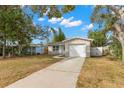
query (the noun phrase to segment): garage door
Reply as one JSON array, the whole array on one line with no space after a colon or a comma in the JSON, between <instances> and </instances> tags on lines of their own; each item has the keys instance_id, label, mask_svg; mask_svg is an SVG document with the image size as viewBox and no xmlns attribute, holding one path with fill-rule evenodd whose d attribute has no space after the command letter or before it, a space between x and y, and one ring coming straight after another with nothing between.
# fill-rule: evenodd
<instances>
[{"instance_id":1,"label":"garage door","mask_svg":"<svg viewBox=\"0 0 124 93\"><path fill-rule=\"evenodd\" d=\"M77 56L82 57L86 57L86 45L69 45L69 56L72 57L79 57Z\"/></svg>"}]
</instances>

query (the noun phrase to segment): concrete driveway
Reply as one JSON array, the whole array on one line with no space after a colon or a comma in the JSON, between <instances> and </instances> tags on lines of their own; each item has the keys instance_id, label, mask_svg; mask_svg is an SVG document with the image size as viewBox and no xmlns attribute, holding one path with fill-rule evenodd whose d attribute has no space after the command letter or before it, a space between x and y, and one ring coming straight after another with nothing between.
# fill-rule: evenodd
<instances>
[{"instance_id":1,"label":"concrete driveway","mask_svg":"<svg viewBox=\"0 0 124 93\"><path fill-rule=\"evenodd\" d=\"M9 88L72 88L76 87L77 79L80 72L82 66L85 60L85 58L77 57L75 58L67 58L46 68L37 72L34 73L30 75L25 78L18 81L6 87Z\"/></svg>"}]
</instances>

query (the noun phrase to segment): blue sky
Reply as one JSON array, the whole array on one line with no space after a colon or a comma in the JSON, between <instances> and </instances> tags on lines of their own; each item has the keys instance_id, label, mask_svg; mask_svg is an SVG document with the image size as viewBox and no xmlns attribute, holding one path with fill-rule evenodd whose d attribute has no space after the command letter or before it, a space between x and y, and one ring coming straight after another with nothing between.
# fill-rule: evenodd
<instances>
[{"instance_id":1,"label":"blue sky","mask_svg":"<svg viewBox=\"0 0 124 93\"><path fill-rule=\"evenodd\" d=\"M93 28L93 24L90 21L90 17L93 10L93 6L82 5L80 6L76 6L76 8L72 11L66 14L62 15L62 17L60 18L56 18L48 19L46 16L42 17L38 17L37 13L36 15L35 13L33 20L34 24L40 24L44 26L48 26L52 27L56 29L59 27L61 27L61 28L64 33L66 37L66 38L79 37L87 37L88 30ZM35 40L32 42L39 43L39 41L37 40Z\"/></svg>"}]
</instances>

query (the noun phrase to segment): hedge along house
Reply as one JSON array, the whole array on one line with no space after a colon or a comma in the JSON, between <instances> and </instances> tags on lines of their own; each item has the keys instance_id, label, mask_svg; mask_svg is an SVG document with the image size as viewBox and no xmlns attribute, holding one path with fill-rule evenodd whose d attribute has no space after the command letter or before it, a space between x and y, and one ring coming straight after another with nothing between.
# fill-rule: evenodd
<instances>
[{"instance_id":1,"label":"hedge along house","mask_svg":"<svg viewBox=\"0 0 124 93\"><path fill-rule=\"evenodd\" d=\"M92 39L81 38L77 37L79 38L73 38L65 40L61 41L63 42L59 42L52 44L48 44L48 54L55 55L61 55L69 57L79 57L77 56L82 57L90 57L90 50Z\"/></svg>"}]
</instances>

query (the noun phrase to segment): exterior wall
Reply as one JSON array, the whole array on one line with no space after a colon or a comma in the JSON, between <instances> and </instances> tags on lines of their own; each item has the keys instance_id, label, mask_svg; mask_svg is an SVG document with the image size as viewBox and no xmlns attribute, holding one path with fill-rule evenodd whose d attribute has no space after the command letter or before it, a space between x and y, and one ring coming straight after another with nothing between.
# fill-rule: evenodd
<instances>
[{"instance_id":1,"label":"exterior wall","mask_svg":"<svg viewBox=\"0 0 124 93\"><path fill-rule=\"evenodd\" d=\"M89 57L90 57L90 49L91 47L90 46L86 46L86 56Z\"/></svg>"},{"instance_id":2,"label":"exterior wall","mask_svg":"<svg viewBox=\"0 0 124 93\"><path fill-rule=\"evenodd\" d=\"M53 51L53 46L51 45L52 46L48 46L48 54L55 55L59 55L57 54L64 55L64 46L60 45L59 46L59 50L57 51Z\"/></svg>"},{"instance_id":3,"label":"exterior wall","mask_svg":"<svg viewBox=\"0 0 124 93\"><path fill-rule=\"evenodd\" d=\"M44 52L44 47L37 46L35 50L35 53L38 54L43 54Z\"/></svg>"},{"instance_id":4,"label":"exterior wall","mask_svg":"<svg viewBox=\"0 0 124 93\"><path fill-rule=\"evenodd\" d=\"M69 56L69 45L68 44L70 43L65 43L65 56Z\"/></svg>"},{"instance_id":5,"label":"exterior wall","mask_svg":"<svg viewBox=\"0 0 124 93\"><path fill-rule=\"evenodd\" d=\"M64 53L65 49L64 51L64 46L60 45L59 48L59 54L64 55L65 51Z\"/></svg>"},{"instance_id":6,"label":"exterior wall","mask_svg":"<svg viewBox=\"0 0 124 93\"><path fill-rule=\"evenodd\" d=\"M95 47L91 48L91 56L102 56L103 54L103 47Z\"/></svg>"},{"instance_id":7,"label":"exterior wall","mask_svg":"<svg viewBox=\"0 0 124 93\"><path fill-rule=\"evenodd\" d=\"M80 39L76 39L74 40L70 40L69 43L74 44L81 44L90 45L90 41Z\"/></svg>"},{"instance_id":8,"label":"exterior wall","mask_svg":"<svg viewBox=\"0 0 124 93\"><path fill-rule=\"evenodd\" d=\"M68 57L69 55L69 45L74 44L81 45L79 44L83 45L81 44L86 45L86 57L90 57L90 43L92 43L88 40L78 39L71 39L73 40L66 41L64 42L64 46L60 45L59 46L59 51L55 52L57 51L53 51L53 45L49 45L48 48L48 54L56 55L59 54L64 55ZM65 47L65 48L64 49L64 47Z\"/></svg>"},{"instance_id":9,"label":"exterior wall","mask_svg":"<svg viewBox=\"0 0 124 93\"><path fill-rule=\"evenodd\" d=\"M53 46L48 46L48 54L53 54Z\"/></svg>"},{"instance_id":10,"label":"exterior wall","mask_svg":"<svg viewBox=\"0 0 124 93\"><path fill-rule=\"evenodd\" d=\"M86 56L89 57L90 57L90 41L86 40L78 39L74 39L76 40L72 40L65 42L65 56L69 56L69 45L72 44L85 44L86 46Z\"/></svg>"}]
</instances>

